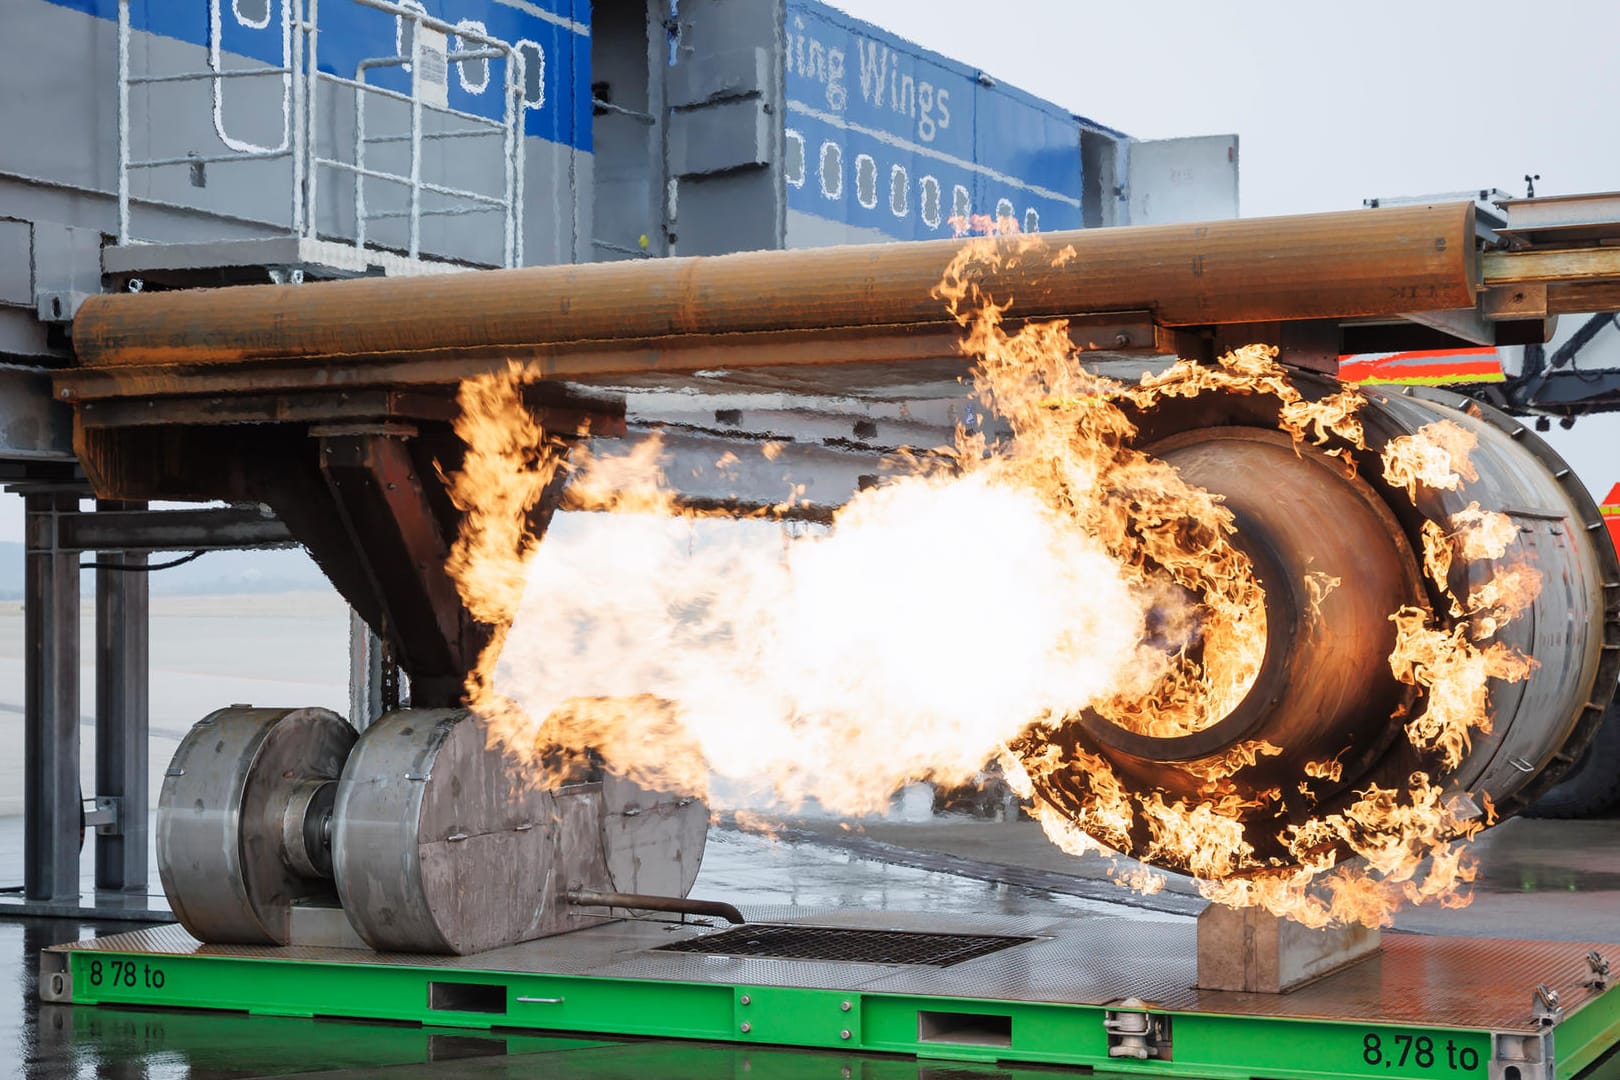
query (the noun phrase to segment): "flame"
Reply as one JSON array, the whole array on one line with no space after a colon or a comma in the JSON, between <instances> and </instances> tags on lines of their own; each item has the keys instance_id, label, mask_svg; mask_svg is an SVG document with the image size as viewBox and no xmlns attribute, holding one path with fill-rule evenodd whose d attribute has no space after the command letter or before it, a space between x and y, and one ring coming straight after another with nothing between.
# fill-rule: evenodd
<instances>
[{"instance_id":1,"label":"flame","mask_svg":"<svg viewBox=\"0 0 1620 1080\"><path fill-rule=\"evenodd\" d=\"M1144 867L1121 870L1110 868L1109 876L1118 884L1146 896L1155 895L1163 890L1168 880L1165 875Z\"/></svg>"},{"instance_id":2,"label":"flame","mask_svg":"<svg viewBox=\"0 0 1620 1080\"><path fill-rule=\"evenodd\" d=\"M702 794L752 824L750 807L818 805L842 816L881 811L901 785L920 779L963 783L993 758L1056 845L1075 854L1122 848L1199 877L1204 895L1220 903L1257 905L1307 924L1387 923L1400 903L1458 903L1474 872L1459 843L1484 825L1448 801L1444 781L1418 772L1403 792L1371 786L1337 800L1338 810L1292 821L1280 787L1244 793L1235 779L1288 749L1253 739L1184 766L1197 796L1133 789L1102 756L1059 742L1067 723L1086 712L1142 736L1180 736L1205 730L1232 712L1253 686L1267 647L1265 596L1224 502L1136 447L1132 415L1203 394L1265 395L1278 403L1278 426L1300 447L1335 455L1351 473L1366 442L1356 388L1309 400L1265 345L1240 348L1211 364L1181 360L1130 385L1088 371L1065 321L1005 323L1006 304L984 290L997 271L1033 259L1059 267L1076 256L1019 234L1015 220L957 222L996 238L964 244L936 291L963 329L975 398L1011 429L1004 441L961 428L950 452L849 500L826 531L787 536L763 520L712 528L675 498L656 438L616 455L544 433L524 406L516 370L466 382L456 429L468 450L449 487L465 522L448 564L471 614L495 632L466 688L491 737L547 784L599 765L651 787ZM1492 636L1524 610L1540 581L1528 564L1502 564L1460 598L1449 592L1455 564L1502 560L1516 534L1510 519L1474 504L1422 529L1424 571L1465 619L1449 628L1422 607L1397 610L1391 671L1425 697L1404 725L1406 738L1445 774L1490 724L1489 681L1525 678L1530 661ZM1417 499L1418 486L1451 492L1474 479L1471 432L1443 421L1385 445L1382 480ZM1257 853L1247 829L1269 818L1292 864ZM1341 580L1313 571L1302 582L1313 614ZM1305 777L1337 785L1345 768L1338 758L1303 763ZM1162 888L1162 874L1126 869L1111 876L1139 890ZM542 545L536 533L560 498L567 509ZM1050 785L1070 801L1060 810L1039 793ZM715 465L730 470L741 460L728 451Z\"/></svg>"},{"instance_id":3,"label":"flame","mask_svg":"<svg viewBox=\"0 0 1620 1080\"><path fill-rule=\"evenodd\" d=\"M1474 643L1469 626L1465 624L1447 630L1433 627L1428 613L1416 607L1403 607L1391 617L1397 629L1396 643L1389 662L1394 676L1406 684L1422 686L1427 692L1427 707L1406 724L1405 731L1412 744L1421 749L1438 748L1448 769L1458 766L1471 743L1470 731L1491 732L1491 716L1488 704L1488 679L1518 682L1529 676L1531 661L1504 643L1496 642L1482 648Z\"/></svg>"},{"instance_id":4,"label":"flame","mask_svg":"<svg viewBox=\"0 0 1620 1080\"><path fill-rule=\"evenodd\" d=\"M699 534L691 521L647 512L646 487L628 482L629 504L614 506L605 493L628 477L602 482L602 459L591 459L576 478L595 505L616 510L610 528L592 527L591 514L560 521L529 568L528 596L501 658L497 683L517 708L490 717L491 736L533 767L595 722L611 729L590 744L613 770L654 775L665 757L661 740L615 739L623 701L643 695L678 704L680 723L712 770L742 794L797 806L811 801L842 815L882 811L894 789L916 778L963 782L1035 716L1101 697L1139 652L1145 616L1106 553L1075 538L1065 521L1029 493L998 481L990 471L911 477L861 493L840 512L835 531L776 548L725 535ZM992 549L1007 557L965 591L961 567ZM985 601L1020 613L993 633L981 632Z\"/></svg>"},{"instance_id":5,"label":"flame","mask_svg":"<svg viewBox=\"0 0 1620 1080\"><path fill-rule=\"evenodd\" d=\"M449 496L464 518L446 564L471 617L496 629L469 678L469 697L487 708L495 707L491 678L506 635L526 591L530 563L539 543L530 518L560 477L565 446L547 435L522 403L520 370L514 363L507 372L466 380L460 388L454 431L467 448L459 471L447 477Z\"/></svg>"},{"instance_id":6,"label":"flame","mask_svg":"<svg viewBox=\"0 0 1620 1080\"><path fill-rule=\"evenodd\" d=\"M1404 488L1415 499L1419 484L1437 490L1456 491L1465 482L1477 481L1478 475L1468 459L1477 442L1476 436L1451 420L1442 420L1428 424L1413 434L1390 439L1381 453L1384 479L1391 485Z\"/></svg>"},{"instance_id":7,"label":"flame","mask_svg":"<svg viewBox=\"0 0 1620 1080\"><path fill-rule=\"evenodd\" d=\"M1275 757L1283 754L1283 748L1264 740L1245 740L1212 758L1184 763L1185 771L1210 783L1227 778L1256 763L1260 757Z\"/></svg>"},{"instance_id":8,"label":"flame","mask_svg":"<svg viewBox=\"0 0 1620 1080\"><path fill-rule=\"evenodd\" d=\"M1336 757L1328 760L1307 762L1303 767L1304 774L1309 778L1326 780L1332 783L1336 783L1341 779L1343 770L1342 762Z\"/></svg>"}]
</instances>

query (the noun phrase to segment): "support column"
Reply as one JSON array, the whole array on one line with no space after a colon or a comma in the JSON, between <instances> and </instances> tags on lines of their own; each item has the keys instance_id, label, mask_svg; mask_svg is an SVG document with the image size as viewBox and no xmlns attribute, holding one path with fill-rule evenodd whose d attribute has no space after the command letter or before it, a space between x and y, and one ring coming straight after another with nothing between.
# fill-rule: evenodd
<instances>
[{"instance_id":1,"label":"support column","mask_svg":"<svg viewBox=\"0 0 1620 1080\"><path fill-rule=\"evenodd\" d=\"M80 894L79 865L81 807L79 721L79 556L59 550L58 528L61 515L77 512L78 494L59 492L25 493L26 578L25 593L25 892L28 900L77 902Z\"/></svg>"},{"instance_id":2,"label":"support column","mask_svg":"<svg viewBox=\"0 0 1620 1080\"><path fill-rule=\"evenodd\" d=\"M384 688L384 663L382 642L379 637L356 611L350 608L350 621L349 722L358 730L363 731L386 711Z\"/></svg>"},{"instance_id":3,"label":"support column","mask_svg":"<svg viewBox=\"0 0 1620 1080\"><path fill-rule=\"evenodd\" d=\"M99 807L102 799L114 800L115 823L108 832L96 831L95 882L97 890L125 890L144 893L148 887L149 763L149 574L144 571L149 559L145 553L100 552L96 574L96 791ZM146 510L145 503L98 501L97 511Z\"/></svg>"}]
</instances>

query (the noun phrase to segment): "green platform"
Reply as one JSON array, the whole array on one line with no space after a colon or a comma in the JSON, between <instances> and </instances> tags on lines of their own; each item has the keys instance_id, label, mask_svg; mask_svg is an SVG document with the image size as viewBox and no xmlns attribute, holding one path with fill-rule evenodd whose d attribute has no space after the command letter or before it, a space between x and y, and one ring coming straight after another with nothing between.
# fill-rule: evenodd
<instances>
[{"instance_id":1,"label":"green platform","mask_svg":"<svg viewBox=\"0 0 1620 1080\"><path fill-rule=\"evenodd\" d=\"M354 949L202 946L175 926L123 934L51 948L42 955L40 990L46 1001L412 1022L435 1029L501 1033L519 1050L523 1031L589 1037L649 1037L980 1062L1083 1066L1100 1071L1202 1078L1478 1077L1482 1080L1563 1080L1615 1072L1605 1055L1620 1041L1620 988L1594 987L1589 951L1620 957L1620 948L1600 945L1386 935L1381 953L1287 995L1197 991L1192 923L1127 919L946 918L888 913L809 913L780 910L749 913L770 925L825 928L835 953L852 931L890 930L996 936L1007 944L950 964L917 957L794 959L742 955L741 945L674 952L662 947L721 934L726 928L643 920L616 923L472 957L399 956ZM1556 992L1561 1014L1534 1016L1535 989L1543 983ZM1146 1015L1148 1057L1118 1056Z\"/></svg>"}]
</instances>

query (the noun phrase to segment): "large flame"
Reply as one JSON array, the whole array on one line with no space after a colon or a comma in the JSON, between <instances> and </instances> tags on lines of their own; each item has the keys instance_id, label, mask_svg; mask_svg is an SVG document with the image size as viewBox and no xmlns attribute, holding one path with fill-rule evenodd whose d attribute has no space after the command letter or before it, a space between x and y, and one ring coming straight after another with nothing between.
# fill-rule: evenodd
<instances>
[{"instance_id":1,"label":"large flame","mask_svg":"<svg viewBox=\"0 0 1620 1080\"><path fill-rule=\"evenodd\" d=\"M1188 770L1202 784L1197 798L1128 789L1102 757L1030 737L1087 710L1141 736L1199 733L1231 712L1253 686L1267 647L1265 597L1221 499L1186 482L1170 465L1135 448L1129 412L1207 393L1268 395L1279 402L1279 428L1357 468L1346 446L1366 450L1357 389L1308 401L1266 347L1241 348L1213 365L1183 361L1128 385L1088 371L1064 322L1012 324L981 284L1020 260L1067 261L1031 237L966 242L937 293L963 327L975 394L1013 433L998 443L963 428L944 462L856 494L826 529L788 538L768 521L709 526L681 508L661 474L656 441L618 457L564 450L523 408L519 370L467 381L460 394L465 465L449 479L466 522L449 565L472 615L498 628L466 690L493 739L532 769L537 783L556 782L587 760L653 785L700 793L736 806L817 804L840 815L880 811L907 781L965 782L994 757L1057 845L1076 854L1145 840L1150 860L1201 877L1205 895L1222 903L1259 905L1311 925L1387 922L1400 902L1457 903L1474 870L1457 841L1478 831L1488 814L1423 772L1403 791L1370 787L1345 808L1278 828L1293 866L1257 857L1244 822L1296 796L1276 789L1245 793L1232 779L1283 748L1248 742ZM1424 528L1424 568L1465 620L1449 627L1420 607L1391 612L1398 633L1390 669L1427 696L1404 726L1410 744L1454 768L1474 733L1489 732L1488 680L1525 678L1530 662L1492 636L1525 607L1540 583L1529 566L1501 564L1491 579L1452 593L1453 566L1503 558L1515 535L1511 522L1476 505ZM1420 488L1455 490L1472 479L1470 433L1442 422L1385 447L1382 479L1416 499ZM569 508L539 546L534 525L566 476ZM1299 795L1340 778L1340 760L1308 763ZM1061 811L1041 798L1036 780L1059 782L1076 800ZM1340 581L1315 572L1305 582L1314 608ZM1162 887L1159 875L1120 869L1115 879L1138 888Z\"/></svg>"}]
</instances>

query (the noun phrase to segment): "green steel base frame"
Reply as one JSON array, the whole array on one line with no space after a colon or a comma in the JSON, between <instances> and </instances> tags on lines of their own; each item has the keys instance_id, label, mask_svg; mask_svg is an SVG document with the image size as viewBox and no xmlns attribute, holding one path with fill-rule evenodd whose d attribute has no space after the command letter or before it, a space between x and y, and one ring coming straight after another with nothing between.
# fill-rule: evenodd
<instances>
[{"instance_id":1,"label":"green steel base frame","mask_svg":"<svg viewBox=\"0 0 1620 1080\"><path fill-rule=\"evenodd\" d=\"M704 925L641 920L622 922L471 957L399 956L354 949L203 946L173 926L57 946L42 953L39 993L46 1002L235 1011L258 1015L414 1022L430 1028L686 1039L970 1061L1079 1066L1109 1072L1204 1078L1378 1078L1384 1080L1568 1080L1612 1071L1620 1038L1620 988L1608 987L1603 959L1620 951L1604 945L1387 935L1380 953L1286 995L1198 991L1191 923L1103 918L1052 920L791 912L761 913L771 924L1021 937L1018 943L948 966L849 959L808 961L660 948L718 932Z\"/></svg>"}]
</instances>

